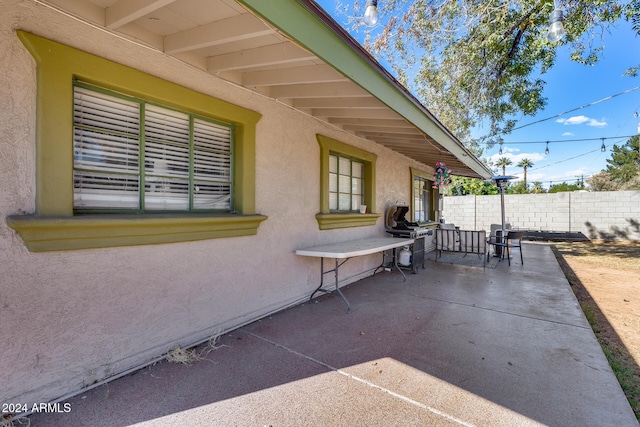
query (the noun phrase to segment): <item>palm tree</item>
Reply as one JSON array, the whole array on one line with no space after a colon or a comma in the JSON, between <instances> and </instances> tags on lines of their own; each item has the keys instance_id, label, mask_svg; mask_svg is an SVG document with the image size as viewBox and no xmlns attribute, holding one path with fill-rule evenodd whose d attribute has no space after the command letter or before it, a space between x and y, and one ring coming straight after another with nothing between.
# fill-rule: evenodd
<instances>
[{"instance_id":1,"label":"palm tree","mask_svg":"<svg viewBox=\"0 0 640 427\"><path fill-rule=\"evenodd\" d=\"M541 194L546 192L542 186L542 182L538 181L536 181L532 183L532 193L537 194Z\"/></svg>"},{"instance_id":2,"label":"palm tree","mask_svg":"<svg viewBox=\"0 0 640 427\"><path fill-rule=\"evenodd\" d=\"M502 167L502 175L505 176L506 174L506 170L505 172L506 166L510 166L512 163L511 159L510 159L506 157L502 157L498 159L495 166Z\"/></svg>"},{"instance_id":3,"label":"palm tree","mask_svg":"<svg viewBox=\"0 0 640 427\"><path fill-rule=\"evenodd\" d=\"M534 165L534 164L531 160L524 158L517 164L517 167L522 167L524 171L524 184L525 190L527 187L527 168L535 166Z\"/></svg>"}]
</instances>

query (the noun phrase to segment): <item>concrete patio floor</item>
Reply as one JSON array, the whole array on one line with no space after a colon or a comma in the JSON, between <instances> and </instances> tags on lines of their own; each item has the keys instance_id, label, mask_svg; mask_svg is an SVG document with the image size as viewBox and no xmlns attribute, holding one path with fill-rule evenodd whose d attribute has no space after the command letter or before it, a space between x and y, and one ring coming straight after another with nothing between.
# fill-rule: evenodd
<instances>
[{"instance_id":1,"label":"concrete patio floor","mask_svg":"<svg viewBox=\"0 0 640 427\"><path fill-rule=\"evenodd\" d=\"M528 243L523 247L524 266L517 255L510 268L505 261L483 268L481 260L466 257L456 264L427 260L426 269L408 275L405 283L397 272L379 274L342 288L353 309L349 315L341 298L328 294L284 311L222 336L214 348L202 345L196 349L204 359L187 366L164 361L69 399L71 413L31 415L31 426L243 426L577 426L638 426L636 419L548 245Z\"/></svg>"}]
</instances>

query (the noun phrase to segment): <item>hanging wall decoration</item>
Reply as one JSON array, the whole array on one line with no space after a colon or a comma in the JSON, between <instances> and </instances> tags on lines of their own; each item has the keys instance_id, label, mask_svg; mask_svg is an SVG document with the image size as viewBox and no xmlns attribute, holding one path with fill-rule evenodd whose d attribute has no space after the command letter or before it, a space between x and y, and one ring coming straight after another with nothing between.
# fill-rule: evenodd
<instances>
[{"instance_id":1,"label":"hanging wall decoration","mask_svg":"<svg viewBox=\"0 0 640 427\"><path fill-rule=\"evenodd\" d=\"M432 187L435 188L441 189L445 187L450 184L451 180L449 175L452 171L448 168L444 162L437 162L435 167L434 178L434 183Z\"/></svg>"}]
</instances>

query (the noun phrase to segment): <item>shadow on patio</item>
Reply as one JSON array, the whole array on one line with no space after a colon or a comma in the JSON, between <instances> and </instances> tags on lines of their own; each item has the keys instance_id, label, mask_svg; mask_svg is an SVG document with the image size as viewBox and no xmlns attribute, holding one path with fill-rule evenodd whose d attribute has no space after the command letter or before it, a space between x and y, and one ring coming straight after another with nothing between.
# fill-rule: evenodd
<instances>
[{"instance_id":1,"label":"shadow on patio","mask_svg":"<svg viewBox=\"0 0 640 427\"><path fill-rule=\"evenodd\" d=\"M201 345L197 350L204 358L190 366L162 362L69 399L72 411L64 414L37 414L30 417L31 426L111 426L136 424L147 426L184 425L292 425L466 425L522 425L638 426L637 422L548 244L524 244L524 266L517 257L510 267L504 262L495 263L495 268L439 262L427 261L426 269L407 275L406 283L398 273L382 273L342 288L353 309L349 315L342 299L329 294L284 311L222 336L215 349Z\"/></svg>"}]
</instances>

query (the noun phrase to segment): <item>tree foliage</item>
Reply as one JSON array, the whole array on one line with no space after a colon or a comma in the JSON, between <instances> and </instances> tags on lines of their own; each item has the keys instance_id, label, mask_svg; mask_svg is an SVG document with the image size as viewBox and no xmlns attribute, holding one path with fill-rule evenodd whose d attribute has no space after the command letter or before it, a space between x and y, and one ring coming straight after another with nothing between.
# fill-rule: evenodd
<instances>
[{"instance_id":1,"label":"tree foliage","mask_svg":"<svg viewBox=\"0 0 640 427\"><path fill-rule=\"evenodd\" d=\"M630 190L640 190L640 173L623 184L622 185L620 189L625 191Z\"/></svg>"},{"instance_id":2,"label":"tree foliage","mask_svg":"<svg viewBox=\"0 0 640 427\"><path fill-rule=\"evenodd\" d=\"M553 185L549 188L548 193L569 192L575 191L584 190L584 187L581 181L577 181L577 182L573 184L565 183L561 183Z\"/></svg>"},{"instance_id":3,"label":"tree foliage","mask_svg":"<svg viewBox=\"0 0 640 427\"><path fill-rule=\"evenodd\" d=\"M490 181L472 178L453 176L450 185L446 187L445 194L449 196L478 195L487 195L498 194L498 190L494 183Z\"/></svg>"},{"instance_id":4,"label":"tree foliage","mask_svg":"<svg viewBox=\"0 0 640 427\"><path fill-rule=\"evenodd\" d=\"M637 35L640 35L640 0L633 0L630 5L630 18L632 25L633 30L636 31Z\"/></svg>"},{"instance_id":5,"label":"tree foliage","mask_svg":"<svg viewBox=\"0 0 640 427\"><path fill-rule=\"evenodd\" d=\"M498 167L502 168L502 175L506 175L506 167L511 165L512 164L512 160L510 158L506 157L502 157L497 160L496 165Z\"/></svg>"},{"instance_id":6,"label":"tree foliage","mask_svg":"<svg viewBox=\"0 0 640 427\"><path fill-rule=\"evenodd\" d=\"M531 193L538 194L546 193L547 191L543 188L542 183L543 182L537 181L536 181L532 183Z\"/></svg>"},{"instance_id":7,"label":"tree foliage","mask_svg":"<svg viewBox=\"0 0 640 427\"><path fill-rule=\"evenodd\" d=\"M517 165L518 167L522 167L524 172L524 180L523 178L525 190L527 187L527 169L534 166L534 164L530 159L524 158L520 160L520 161Z\"/></svg>"},{"instance_id":8,"label":"tree foliage","mask_svg":"<svg viewBox=\"0 0 640 427\"><path fill-rule=\"evenodd\" d=\"M546 104L544 93L545 81L540 77L554 65L559 45L567 44L571 47L571 60L590 65L600 60L604 46L604 36L612 23L623 18L631 20L635 29L640 30L640 0L622 1L600 0L565 0L561 2L567 38L558 43L550 43L546 37L554 1L505 0L471 1L467 0L383 0L378 3L381 21L385 25L369 32L364 45L376 55L390 63L399 81L409 87L438 118L462 140L470 141L470 129L482 123L490 122L489 138L485 142L498 142L499 135L509 132L514 126L513 117L537 114ZM363 7L365 0L354 0L344 7L346 15L356 16ZM354 26L360 25L357 20L352 20Z\"/></svg>"},{"instance_id":9,"label":"tree foliage","mask_svg":"<svg viewBox=\"0 0 640 427\"><path fill-rule=\"evenodd\" d=\"M614 191L619 190L619 184L615 182L612 178L610 172L603 171L599 173L594 175L587 179L587 183L590 190L595 191Z\"/></svg>"},{"instance_id":10,"label":"tree foliage","mask_svg":"<svg viewBox=\"0 0 640 427\"><path fill-rule=\"evenodd\" d=\"M526 183L523 181L519 181L515 183L509 183L509 184L505 190L506 195L507 194L528 194L529 192Z\"/></svg>"},{"instance_id":11,"label":"tree foliage","mask_svg":"<svg viewBox=\"0 0 640 427\"><path fill-rule=\"evenodd\" d=\"M625 144L621 146L614 144L611 153L611 158L607 159L607 167L606 171L611 175L611 179L620 184L624 184L638 175L639 159L639 143L640 137L636 135L627 140Z\"/></svg>"}]
</instances>

